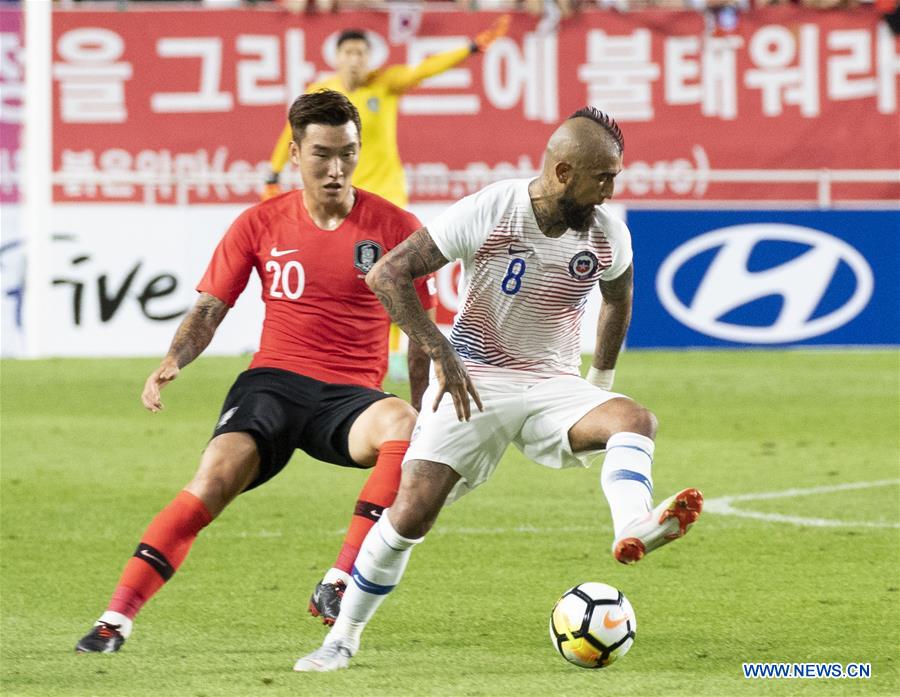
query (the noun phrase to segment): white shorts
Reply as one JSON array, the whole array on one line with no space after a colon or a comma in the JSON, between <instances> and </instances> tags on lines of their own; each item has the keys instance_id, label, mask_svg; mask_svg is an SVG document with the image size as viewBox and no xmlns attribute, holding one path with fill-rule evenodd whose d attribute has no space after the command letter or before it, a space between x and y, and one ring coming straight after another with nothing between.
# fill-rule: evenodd
<instances>
[{"instance_id":1,"label":"white shorts","mask_svg":"<svg viewBox=\"0 0 900 697\"><path fill-rule=\"evenodd\" d=\"M485 407L482 413L472 400L470 422L459 422L451 397L445 393L436 412L431 409L438 383L432 379L422 401L423 408L411 437L411 444L404 458L404 463L411 460L428 460L448 465L462 476L447 498L447 503L451 503L487 480L492 474L509 444L513 443L528 457L542 465L556 469L577 466L587 467L602 450L573 453L568 438L569 429L594 408L610 400L624 395L605 391L576 376L562 376L527 382L510 380L507 376L497 379L470 375Z\"/></svg>"}]
</instances>

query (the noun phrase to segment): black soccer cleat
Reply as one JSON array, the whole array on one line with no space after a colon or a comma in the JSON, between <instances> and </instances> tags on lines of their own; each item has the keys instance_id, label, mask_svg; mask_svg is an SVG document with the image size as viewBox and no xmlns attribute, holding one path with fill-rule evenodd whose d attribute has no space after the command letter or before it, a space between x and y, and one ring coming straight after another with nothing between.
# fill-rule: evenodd
<instances>
[{"instance_id":1,"label":"black soccer cleat","mask_svg":"<svg viewBox=\"0 0 900 697\"><path fill-rule=\"evenodd\" d=\"M334 583L328 583L322 582L318 583L310 599L308 609L312 617L321 617L323 624L330 626L334 624L340 611L341 601L347 585L341 580Z\"/></svg>"},{"instance_id":2,"label":"black soccer cleat","mask_svg":"<svg viewBox=\"0 0 900 697\"><path fill-rule=\"evenodd\" d=\"M124 636L119 631L120 625L112 624L100 621L96 624L89 633L82 638L78 643L75 648L76 653L108 653L117 652L121 647L125 640Z\"/></svg>"}]
</instances>

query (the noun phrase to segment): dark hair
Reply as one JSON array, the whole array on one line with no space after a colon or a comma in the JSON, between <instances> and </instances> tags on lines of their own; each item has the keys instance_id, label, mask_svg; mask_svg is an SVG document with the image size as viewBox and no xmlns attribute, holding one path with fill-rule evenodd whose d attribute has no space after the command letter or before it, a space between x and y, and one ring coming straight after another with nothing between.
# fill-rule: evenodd
<instances>
[{"instance_id":1,"label":"dark hair","mask_svg":"<svg viewBox=\"0 0 900 697\"><path fill-rule=\"evenodd\" d=\"M299 144L305 132L306 127L311 124L317 124L333 126L340 126L353 121L361 140L361 124L358 110L345 95L333 90L324 89L319 91L302 95L295 100L290 108L288 118L292 131L294 141Z\"/></svg>"},{"instance_id":2,"label":"dark hair","mask_svg":"<svg viewBox=\"0 0 900 697\"><path fill-rule=\"evenodd\" d=\"M355 29L348 29L341 32L336 41L336 48L339 48L344 42L352 40L360 40L365 42L368 47L372 46L366 34L363 30Z\"/></svg>"},{"instance_id":3,"label":"dark hair","mask_svg":"<svg viewBox=\"0 0 900 697\"><path fill-rule=\"evenodd\" d=\"M581 117L590 119L601 126L614 140L618 147L620 155L624 153L624 137L616 121L607 114L592 106L587 106L580 109L569 116L567 120Z\"/></svg>"}]
</instances>

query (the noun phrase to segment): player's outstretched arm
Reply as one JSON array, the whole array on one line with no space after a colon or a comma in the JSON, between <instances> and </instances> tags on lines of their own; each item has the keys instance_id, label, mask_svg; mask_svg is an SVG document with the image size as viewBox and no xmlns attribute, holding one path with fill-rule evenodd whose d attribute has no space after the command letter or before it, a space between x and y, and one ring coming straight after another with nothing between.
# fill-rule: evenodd
<instances>
[{"instance_id":1,"label":"player's outstretched arm","mask_svg":"<svg viewBox=\"0 0 900 697\"><path fill-rule=\"evenodd\" d=\"M147 378L141 397L144 407L155 413L163 408L160 396L161 389L176 378L183 367L195 359L209 344L217 328L229 310L228 305L214 296L207 293L201 293L196 303L179 325L168 352L157 369Z\"/></svg>"},{"instance_id":2,"label":"player's outstretched arm","mask_svg":"<svg viewBox=\"0 0 900 697\"><path fill-rule=\"evenodd\" d=\"M606 390L612 389L616 361L631 321L633 297L633 265L630 266L618 277L610 281L599 281L603 300L598 320L596 345L591 368L586 378L593 384Z\"/></svg>"},{"instance_id":3,"label":"player's outstretched arm","mask_svg":"<svg viewBox=\"0 0 900 697\"><path fill-rule=\"evenodd\" d=\"M440 388L431 409L436 410L444 394L451 394L459 420L468 420L471 414L469 395L473 398L479 410L483 409L480 398L466 371L462 362L452 347L423 308L414 288L413 279L436 271L448 262L434 243L426 228L421 228L379 260L366 276L367 283L385 307L392 319L409 337L412 342L416 342L433 361Z\"/></svg>"},{"instance_id":4,"label":"player's outstretched arm","mask_svg":"<svg viewBox=\"0 0 900 697\"><path fill-rule=\"evenodd\" d=\"M381 73L381 79L385 81L390 91L396 94L402 94L414 88L426 79L447 71L465 60L474 53L487 50L490 45L499 38L505 35L508 29L510 16L506 14L500 17L487 29L481 32L470 41L468 45L429 56L416 66L397 65L389 67Z\"/></svg>"}]
</instances>

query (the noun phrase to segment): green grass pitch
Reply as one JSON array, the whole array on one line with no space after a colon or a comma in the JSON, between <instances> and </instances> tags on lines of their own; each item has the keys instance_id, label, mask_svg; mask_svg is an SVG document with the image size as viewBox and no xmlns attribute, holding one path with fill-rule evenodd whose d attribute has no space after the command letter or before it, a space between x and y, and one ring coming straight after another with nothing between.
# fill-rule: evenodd
<instances>
[{"instance_id":1,"label":"green grass pitch","mask_svg":"<svg viewBox=\"0 0 900 697\"><path fill-rule=\"evenodd\" d=\"M655 411L661 422L654 473L657 497L692 484L711 502L725 497L819 487L818 492L730 502L735 509L765 514L756 519L708 511L686 538L627 568L610 556L611 523L598 483L599 462L587 470L546 471L510 449L492 480L442 513L434 532L414 553L405 578L371 623L351 669L334 674L293 674L294 659L319 645L325 630L304 611L310 591L335 555L365 473L332 467L298 455L277 479L236 501L200 538L181 570L139 616L133 636L118 655L75 656L72 647L99 614L149 518L191 477L225 392L246 359L201 358L163 393L166 410L157 416L142 411L137 396L155 360L71 360L2 362L2 695L39 697L104 695L119 697L389 696L786 695L900 695L900 357L896 351L630 353L621 358L616 387ZM610 583L627 594L637 612L637 640L628 657L604 671L587 671L569 665L554 652L546 631L550 608L565 588L588 579ZM747 680L741 674L742 661L872 663L871 680ZM818 526L776 521L778 515L820 519ZM844 491L834 487L853 482L883 483Z\"/></svg>"}]
</instances>

